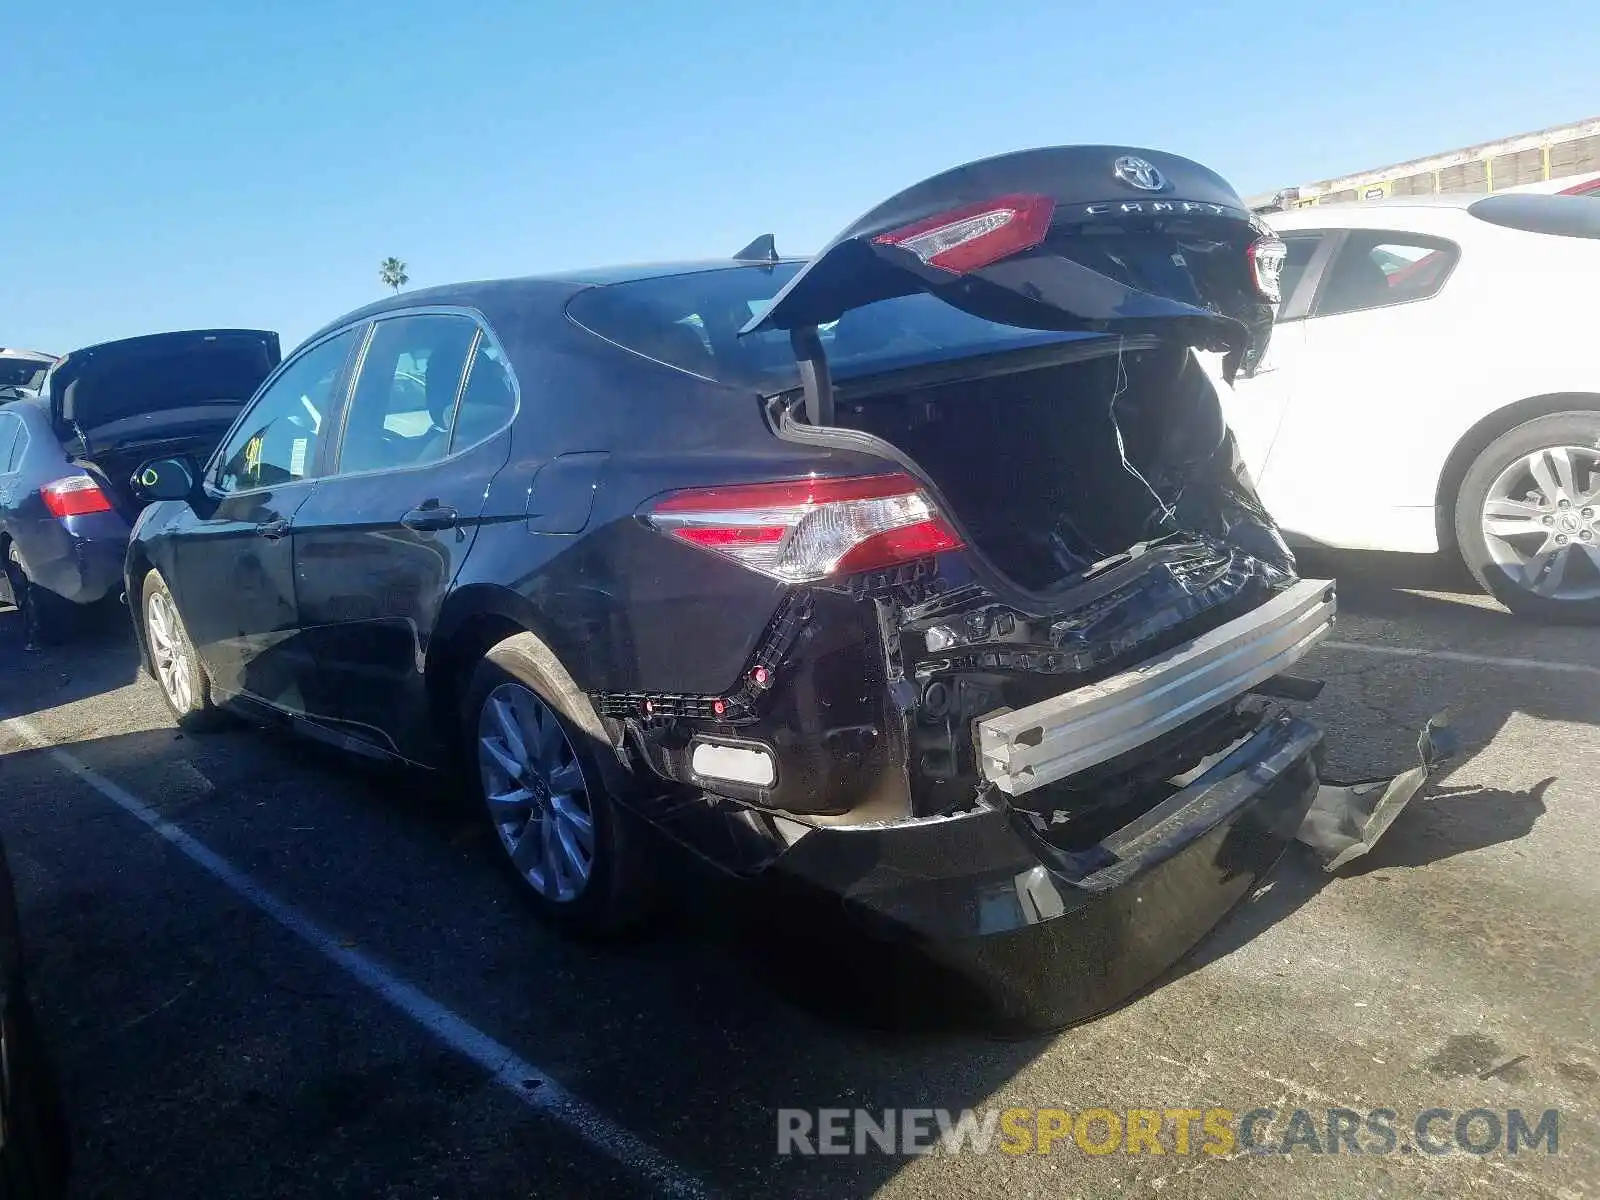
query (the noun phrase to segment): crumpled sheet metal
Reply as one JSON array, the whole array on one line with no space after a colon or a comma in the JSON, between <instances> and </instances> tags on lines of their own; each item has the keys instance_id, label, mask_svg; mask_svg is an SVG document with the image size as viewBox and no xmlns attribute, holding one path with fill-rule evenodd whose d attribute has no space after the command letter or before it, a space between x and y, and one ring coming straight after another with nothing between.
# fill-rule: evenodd
<instances>
[{"instance_id":1,"label":"crumpled sheet metal","mask_svg":"<svg viewBox=\"0 0 1600 1200\"><path fill-rule=\"evenodd\" d=\"M1317 852L1324 862L1324 870L1331 873L1368 852L1390 826L1398 814L1421 790L1434 771L1458 751L1459 741L1443 713L1430 718L1418 737L1417 748L1419 765L1391 778L1383 778L1340 785L1322 784L1296 838Z\"/></svg>"}]
</instances>

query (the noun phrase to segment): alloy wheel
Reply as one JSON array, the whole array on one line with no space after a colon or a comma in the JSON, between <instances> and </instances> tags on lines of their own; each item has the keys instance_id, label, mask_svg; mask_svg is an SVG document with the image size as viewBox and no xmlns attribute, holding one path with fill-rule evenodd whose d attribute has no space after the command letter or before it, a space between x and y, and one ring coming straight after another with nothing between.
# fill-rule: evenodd
<instances>
[{"instance_id":1,"label":"alloy wheel","mask_svg":"<svg viewBox=\"0 0 1600 1200\"><path fill-rule=\"evenodd\" d=\"M1539 449L1512 462L1491 483L1483 506L1482 529L1491 559L1513 584L1535 595L1561 601L1600 599L1600 449L1580 446L1557 446Z\"/></svg>"},{"instance_id":2,"label":"alloy wheel","mask_svg":"<svg viewBox=\"0 0 1600 1200\"><path fill-rule=\"evenodd\" d=\"M595 848L593 808L580 762L556 714L526 686L509 682L496 686L484 700L478 723L478 754L484 798L497 833L519 874L545 899L564 903L576 899L588 882L593 869Z\"/></svg>"},{"instance_id":3,"label":"alloy wheel","mask_svg":"<svg viewBox=\"0 0 1600 1200\"><path fill-rule=\"evenodd\" d=\"M150 653L160 682L170 702L179 713L186 713L192 708L194 701L194 680L191 663L175 608L164 593L158 591L151 594L147 603L147 629Z\"/></svg>"}]
</instances>

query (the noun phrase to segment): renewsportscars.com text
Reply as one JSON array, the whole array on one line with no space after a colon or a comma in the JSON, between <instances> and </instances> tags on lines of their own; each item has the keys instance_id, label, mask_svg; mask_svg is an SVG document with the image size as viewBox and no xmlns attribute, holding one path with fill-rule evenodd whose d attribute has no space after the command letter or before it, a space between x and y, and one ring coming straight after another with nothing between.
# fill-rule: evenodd
<instances>
[{"instance_id":1,"label":"renewsportscars.com text","mask_svg":"<svg viewBox=\"0 0 1600 1200\"><path fill-rule=\"evenodd\" d=\"M1558 1153L1559 1111L1430 1108L1404 1115L1390 1107L1359 1110L1341 1107L1318 1109L1131 1108L1119 1110L1009 1107L1002 1109L779 1109L777 1115L777 1152L781 1155L901 1155L1002 1153L1015 1156L1059 1153L1152 1155L1317 1154L1381 1155L1416 1152L1431 1154Z\"/></svg>"}]
</instances>

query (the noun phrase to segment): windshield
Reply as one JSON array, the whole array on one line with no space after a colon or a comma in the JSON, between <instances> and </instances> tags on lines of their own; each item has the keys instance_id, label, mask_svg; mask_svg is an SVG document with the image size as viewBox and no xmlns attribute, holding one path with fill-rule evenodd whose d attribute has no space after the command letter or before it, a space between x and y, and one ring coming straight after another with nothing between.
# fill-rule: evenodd
<instances>
[{"instance_id":1,"label":"windshield","mask_svg":"<svg viewBox=\"0 0 1600 1200\"><path fill-rule=\"evenodd\" d=\"M18 387L37 391L51 363L30 359L0 357L0 388Z\"/></svg>"},{"instance_id":2,"label":"windshield","mask_svg":"<svg viewBox=\"0 0 1600 1200\"><path fill-rule=\"evenodd\" d=\"M775 391L798 385L798 374L788 332L775 330L739 337L737 331L766 306L804 264L785 263L774 266L742 266L642 279L596 287L578 294L569 304L568 315L582 327L621 346L687 372L716 381ZM911 365L1101 335L1024 329L975 317L923 292L857 307L819 330L835 378L869 375Z\"/></svg>"}]
</instances>

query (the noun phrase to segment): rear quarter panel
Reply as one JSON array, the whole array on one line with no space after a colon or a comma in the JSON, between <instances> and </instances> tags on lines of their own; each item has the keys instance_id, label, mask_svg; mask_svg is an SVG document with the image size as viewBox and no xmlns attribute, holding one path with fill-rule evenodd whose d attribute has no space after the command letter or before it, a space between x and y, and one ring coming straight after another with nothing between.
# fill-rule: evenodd
<instances>
[{"instance_id":1,"label":"rear quarter panel","mask_svg":"<svg viewBox=\"0 0 1600 1200\"><path fill-rule=\"evenodd\" d=\"M565 320L502 323L487 313L511 358L523 397L508 462L492 483L477 541L458 578L447 621L458 624L476 610L505 611L542 638L585 691L719 693L733 686L788 589L782 584L648 529L637 514L651 498L678 488L803 477L814 470L842 474L886 469L878 460L784 443L771 434L757 394L705 381L617 348ZM545 532L528 514L539 511L538 473L559 455L598 454L588 523L575 532Z\"/></svg>"}]
</instances>

